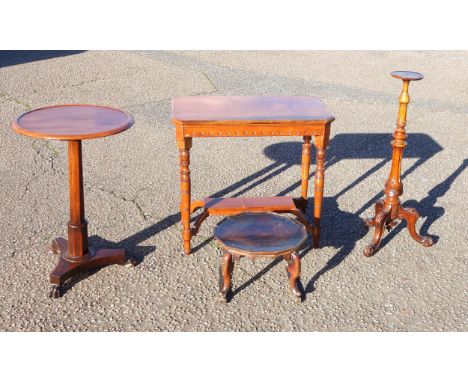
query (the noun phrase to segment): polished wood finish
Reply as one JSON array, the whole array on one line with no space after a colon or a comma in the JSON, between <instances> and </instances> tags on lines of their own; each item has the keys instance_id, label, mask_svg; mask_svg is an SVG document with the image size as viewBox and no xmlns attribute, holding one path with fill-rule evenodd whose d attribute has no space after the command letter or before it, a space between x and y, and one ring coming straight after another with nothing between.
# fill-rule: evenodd
<instances>
[{"instance_id":1,"label":"polished wood finish","mask_svg":"<svg viewBox=\"0 0 468 382\"><path fill-rule=\"evenodd\" d=\"M310 225L302 210L296 205L300 204L301 200L296 200L287 196L281 197L269 197L247 198L206 198L202 200L197 200L192 202L190 208L190 213L202 208L202 213L198 215L190 231L192 237L197 234L202 223L209 216L231 216L240 214L246 212L266 212L289 213L293 215L312 233L314 232L314 227ZM184 241L184 244L188 242Z\"/></svg>"},{"instance_id":2,"label":"polished wood finish","mask_svg":"<svg viewBox=\"0 0 468 382\"><path fill-rule=\"evenodd\" d=\"M230 217L219 223L215 229L214 236L224 253L220 269L220 295L225 301L231 286L232 273L233 267L232 258L239 259L244 256L252 259L263 258L275 258L280 256L288 262L288 274L290 287L295 297L301 300L302 294L298 287L297 282L300 276L300 259L296 252L304 245L307 238L307 232L304 226L295 220L279 214L266 212L254 213L248 212Z\"/></svg>"},{"instance_id":3,"label":"polished wood finish","mask_svg":"<svg viewBox=\"0 0 468 382\"><path fill-rule=\"evenodd\" d=\"M60 254L59 262L49 277L52 287L50 297L60 297L62 292L61 288L64 282L78 273L91 268L112 264L125 264L134 265L133 259L127 260L124 249L94 249L89 247L88 239L87 222L85 218L82 158L82 140L107 136L126 130L133 124L133 118L120 110L105 107L86 105L65 105L34 110L24 114L13 121L12 127L19 133L29 136L50 139L68 140L69 180L70 218L68 225L68 240L61 238L53 239L50 249L53 253Z\"/></svg>"},{"instance_id":4,"label":"polished wood finish","mask_svg":"<svg viewBox=\"0 0 468 382\"><path fill-rule=\"evenodd\" d=\"M82 145L81 141L68 141L69 175L69 189L70 211L70 219L68 225L68 246L67 257L71 260L88 254L88 244L87 221L85 220L84 201L82 159Z\"/></svg>"},{"instance_id":5,"label":"polished wood finish","mask_svg":"<svg viewBox=\"0 0 468 382\"><path fill-rule=\"evenodd\" d=\"M395 71L390 74L395 78L396 78L400 79L404 81L418 81L423 79L425 77L420 73L408 71Z\"/></svg>"},{"instance_id":6,"label":"polished wood finish","mask_svg":"<svg viewBox=\"0 0 468 382\"><path fill-rule=\"evenodd\" d=\"M116 134L126 130L134 124L133 117L123 111L113 108L104 106L84 105L59 105L38 109L24 113L15 119L12 124L13 129L21 134L37 138L61 140L81 140L98 138Z\"/></svg>"},{"instance_id":7,"label":"polished wood finish","mask_svg":"<svg viewBox=\"0 0 468 382\"><path fill-rule=\"evenodd\" d=\"M304 136L303 138L304 142L302 147L301 168L301 197L302 201L301 208L304 213L307 207L308 199L309 172L310 170L310 164L311 142L311 136Z\"/></svg>"},{"instance_id":8,"label":"polished wood finish","mask_svg":"<svg viewBox=\"0 0 468 382\"><path fill-rule=\"evenodd\" d=\"M227 296L231 289L232 285L232 275L234 267L233 255L229 252L225 252L222 257L222 260L220 265L219 280L219 294L221 298L224 302L227 302Z\"/></svg>"},{"instance_id":9,"label":"polished wood finish","mask_svg":"<svg viewBox=\"0 0 468 382\"><path fill-rule=\"evenodd\" d=\"M174 97L172 104L172 116L174 120L184 123L224 125L229 122L241 121L247 124L254 122L263 122L284 124L285 121L293 121L322 124L327 122L331 122L335 119L327 110L325 105L319 98L307 96L186 96L184 97Z\"/></svg>"},{"instance_id":10,"label":"polished wood finish","mask_svg":"<svg viewBox=\"0 0 468 382\"><path fill-rule=\"evenodd\" d=\"M293 252L302 246L307 238L307 232L304 226L300 224L294 219L275 213L258 213L248 212L241 214L229 217L215 227L214 236L223 249L235 255L245 256L254 259L258 257L275 257Z\"/></svg>"},{"instance_id":11,"label":"polished wood finish","mask_svg":"<svg viewBox=\"0 0 468 382\"><path fill-rule=\"evenodd\" d=\"M270 197L248 198L205 198L203 207L208 211L210 215L222 215L226 216L239 214L240 213L249 211L254 212L292 211L297 209L297 208L292 198L287 196L281 197Z\"/></svg>"},{"instance_id":12,"label":"polished wood finish","mask_svg":"<svg viewBox=\"0 0 468 382\"><path fill-rule=\"evenodd\" d=\"M307 205L310 159L310 152L312 137L317 150L317 160L318 166L314 181L314 220L313 232L314 246L319 247L321 209L323 196L325 151L328 145L331 125L334 119L320 99L308 96L192 96L190 97L175 97L172 101L172 121L176 128L176 139L179 150L180 166L180 181L181 201L180 206L184 252L187 256L191 252L190 240L198 231L201 224L210 214L214 214L215 209L205 210L200 214L192 228L190 224L190 214L206 205L203 200L191 201L190 164L190 152L193 138L237 137L288 136L301 136L304 140L302 152L301 177L301 197L293 200L296 206L293 213L302 221ZM247 209L241 209L237 204L233 210L225 209L226 214L230 215L253 209L259 211L264 207L252 205ZM283 211L270 208L263 211ZM255 200L260 202L262 198Z\"/></svg>"},{"instance_id":13,"label":"polished wood finish","mask_svg":"<svg viewBox=\"0 0 468 382\"><path fill-rule=\"evenodd\" d=\"M50 282L52 286L49 296L56 298L61 296L63 283L72 277L86 270L111 264L130 265L134 265L133 260L129 260L126 256L124 249L97 249L89 248L85 255L72 257L69 253L70 242L60 237L53 240L50 247L52 253L60 255L59 261L50 275ZM87 237L86 244L87 246Z\"/></svg>"},{"instance_id":14,"label":"polished wood finish","mask_svg":"<svg viewBox=\"0 0 468 382\"><path fill-rule=\"evenodd\" d=\"M401 180L401 163L404 149L406 146L406 134L405 129L406 123L407 107L410 100L408 90L410 81L423 79L423 75L415 72L400 71L390 73L394 77L403 80L403 87L399 99L400 108L398 114L397 125L393 135L392 148L392 163L389 177L385 184L385 198L376 203L374 218L365 220L367 225L375 228L372 243L365 248L364 253L365 256L372 256L377 250L382 239L384 228L391 229L397 224L396 219L405 220L410 234L412 238L426 247L432 246L434 241L429 237L422 237L416 231L416 222L419 217L418 212L412 208L405 208L401 206L400 197L403 193L403 186Z\"/></svg>"},{"instance_id":15,"label":"polished wood finish","mask_svg":"<svg viewBox=\"0 0 468 382\"><path fill-rule=\"evenodd\" d=\"M283 255L283 258L288 262L287 270L289 281L289 286L291 291L296 298L300 301L302 300L302 293L298 287L297 283L300 277L301 269L301 265L300 258L297 253L294 252L290 254Z\"/></svg>"}]
</instances>

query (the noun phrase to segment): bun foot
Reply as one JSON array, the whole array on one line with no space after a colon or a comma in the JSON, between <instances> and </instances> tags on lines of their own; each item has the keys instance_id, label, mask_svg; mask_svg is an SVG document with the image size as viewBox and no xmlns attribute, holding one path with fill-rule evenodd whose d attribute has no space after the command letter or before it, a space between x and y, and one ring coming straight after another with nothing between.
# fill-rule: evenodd
<instances>
[{"instance_id":1,"label":"bun foot","mask_svg":"<svg viewBox=\"0 0 468 382\"><path fill-rule=\"evenodd\" d=\"M60 285L52 285L49 294L49 298L58 298L62 296L62 292L61 287Z\"/></svg>"}]
</instances>

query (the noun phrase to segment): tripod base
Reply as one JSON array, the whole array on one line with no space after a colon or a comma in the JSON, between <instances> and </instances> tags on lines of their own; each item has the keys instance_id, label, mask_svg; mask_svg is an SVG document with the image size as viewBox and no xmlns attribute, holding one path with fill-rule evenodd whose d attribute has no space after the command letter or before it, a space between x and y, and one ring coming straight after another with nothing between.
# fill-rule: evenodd
<instances>
[{"instance_id":1,"label":"tripod base","mask_svg":"<svg viewBox=\"0 0 468 382\"><path fill-rule=\"evenodd\" d=\"M420 243L425 247L429 247L433 245L433 241L430 237L424 236L420 236L416 231L416 221L420 216L416 209L412 208L406 208L396 205L385 204L383 200L379 200L375 206L375 214L373 218L365 220L365 224L369 227L375 227L372 243L365 248L364 253L365 256L369 257L375 254L381 242L383 234L384 227L389 231L399 223L395 219L405 220L407 223L407 227L412 238L416 241ZM392 210L397 209L396 213ZM392 216L396 216L396 218L392 218Z\"/></svg>"},{"instance_id":2,"label":"tripod base","mask_svg":"<svg viewBox=\"0 0 468 382\"><path fill-rule=\"evenodd\" d=\"M62 296L62 284L73 276L89 269L114 264L118 264L128 266L136 266L135 260L126 257L124 249L89 249L89 254L75 259L68 256L68 241L63 238L57 238L52 241L50 248L51 253L60 255L59 261L55 268L50 275L51 289L48 297L57 298Z\"/></svg>"}]
</instances>

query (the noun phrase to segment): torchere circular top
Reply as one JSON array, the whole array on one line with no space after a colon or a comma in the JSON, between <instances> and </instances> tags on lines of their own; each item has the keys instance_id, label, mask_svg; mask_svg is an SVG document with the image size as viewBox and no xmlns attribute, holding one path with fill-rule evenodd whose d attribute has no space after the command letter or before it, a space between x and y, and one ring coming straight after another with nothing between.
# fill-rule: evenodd
<instances>
[{"instance_id":1,"label":"torchere circular top","mask_svg":"<svg viewBox=\"0 0 468 382\"><path fill-rule=\"evenodd\" d=\"M118 109L104 106L86 105L60 105L56 106L51 106L30 111L23 114L16 118L12 123L12 128L17 132L24 135L38 138L62 140L80 140L96 138L114 135L126 130L132 126L134 122L133 117L127 113Z\"/></svg>"},{"instance_id":2,"label":"torchere circular top","mask_svg":"<svg viewBox=\"0 0 468 382\"><path fill-rule=\"evenodd\" d=\"M390 74L395 78L398 78L407 81L417 81L423 79L424 77L421 73L408 71L395 71Z\"/></svg>"},{"instance_id":3,"label":"torchere circular top","mask_svg":"<svg viewBox=\"0 0 468 382\"><path fill-rule=\"evenodd\" d=\"M278 214L269 212L257 213L250 213L249 212L230 217L218 224L214 232L214 237L225 250L247 256L274 256L291 253L299 249L303 245L307 238L307 232L304 225L291 218Z\"/></svg>"}]
</instances>

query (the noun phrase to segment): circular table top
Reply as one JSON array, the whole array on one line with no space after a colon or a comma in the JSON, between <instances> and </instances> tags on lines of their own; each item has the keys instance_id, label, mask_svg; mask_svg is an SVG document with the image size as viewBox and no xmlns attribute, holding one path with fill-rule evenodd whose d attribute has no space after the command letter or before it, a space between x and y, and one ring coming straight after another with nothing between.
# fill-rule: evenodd
<instances>
[{"instance_id":1,"label":"circular table top","mask_svg":"<svg viewBox=\"0 0 468 382\"><path fill-rule=\"evenodd\" d=\"M246 256L276 256L291 253L300 248L307 238L307 232L304 225L286 216L270 212L254 213L247 212L227 218L217 225L214 232L214 237L220 244L226 250Z\"/></svg>"},{"instance_id":2,"label":"circular table top","mask_svg":"<svg viewBox=\"0 0 468 382\"><path fill-rule=\"evenodd\" d=\"M38 109L27 112L19 116L13 121L12 126L15 131L21 134L38 138L64 140L82 140L103 137L116 134L126 130L132 126L134 122L132 116L121 110L109 107L90 105L57 105Z\"/></svg>"},{"instance_id":3,"label":"circular table top","mask_svg":"<svg viewBox=\"0 0 468 382\"><path fill-rule=\"evenodd\" d=\"M395 78L397 78L408 81L417 81L423 79L424 77L421 73L408 71L395 71L390 74Z\"/></svg>"}]
</instances>

